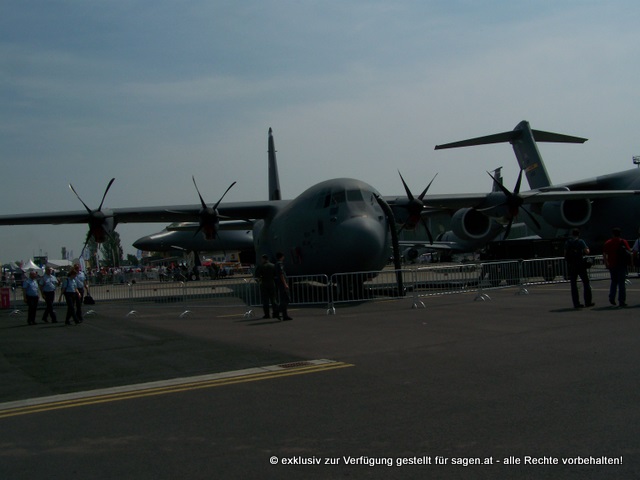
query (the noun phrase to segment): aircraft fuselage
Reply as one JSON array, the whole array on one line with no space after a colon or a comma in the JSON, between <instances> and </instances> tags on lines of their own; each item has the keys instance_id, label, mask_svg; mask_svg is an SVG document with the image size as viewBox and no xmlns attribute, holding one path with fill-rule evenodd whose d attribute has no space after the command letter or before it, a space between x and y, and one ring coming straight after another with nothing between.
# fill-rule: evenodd
<instances>
[{"instance_id":1,"label":"aircraft fuselage","mask_svg":"<svg viewBox=\"0 0 640 480\"><path fill-rule=\"evenodd\" d=\"M257 221L254 225L253 236L257 256L266 254L273 258L278 250L285 254L285 265L289 275L324 274L328 275L341 272L379 271L386 265L391 251L387 220L375 197L377 191L366 183L353 179L333 179L315 185L278 210L270 217Z\"/></svg>"}]
</instances>

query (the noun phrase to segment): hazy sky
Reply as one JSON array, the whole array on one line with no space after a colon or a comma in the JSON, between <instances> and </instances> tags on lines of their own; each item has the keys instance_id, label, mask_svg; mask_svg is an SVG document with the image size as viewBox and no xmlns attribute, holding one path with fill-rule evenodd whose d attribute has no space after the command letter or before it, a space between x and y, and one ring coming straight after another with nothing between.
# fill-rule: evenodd
<instances>
[{"instance_id":1,"label":"hazy sky","mask_svg":"<svg viewBox=\"0 0 640 480\"><path fill-rule=\"evenodd\" d=\"M436 144L510 130L521 120L528 120L534 128L590 138L586 145L539 145L553 182L564 182L632 168L631 157L638 154L640 55L640 4L636 1L352 1L307 1L26 0L5 2L0 9L0 214L83 209L68 187L71 182L87 204L97 208L109 178L117 178L104 205L122 207L198 203L190 176L195 175L206 201L214 204L231 182L238 182L225 199L233 202L267 199L267 131L274 128L283 198L292 198L320 180L337 177L356 177L376 187L384 196L404 193L396 170L400 169L415 193L420 192L436 172L440 172L429 193L483 192L492 186L486 171L502 165L506 186L514 186L518 168L509 144L435 152ZM57 259L63 245L78 255L84 242L86 226L0 227L0 261L7 262L43 253ZM118 225L126 253L135 253L131 243L144 234L162 230L163 224Z\"/></svg>"}]
</instances>

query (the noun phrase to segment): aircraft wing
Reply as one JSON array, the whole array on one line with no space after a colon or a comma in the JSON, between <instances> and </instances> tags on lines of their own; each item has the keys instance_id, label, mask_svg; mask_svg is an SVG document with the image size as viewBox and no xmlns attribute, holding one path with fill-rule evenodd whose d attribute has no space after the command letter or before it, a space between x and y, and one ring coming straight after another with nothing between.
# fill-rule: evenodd
<instances>
[{"instance_id":1,"label":"aircraft wing","mask_svg":"<svg viewBox=\"0 0 640 480\"><path fill-rule=\"evenodd\" d=\"M518 194L522 199L524 204L544 203L550 201L607 198L640 195L640 190L584 190L580 191L560 190L530 190ZM503 202L505 198L504 194L500 192L492 192L488 193L462 194L450 194L430 195L423 197L423 204L428 207L447 209L456 209L470 207L482 208L489 205ZM385 197L384 199L392 206L402 203L405 199L401 197Z\"/></svg>"},{"instance_id":2,"label":"aircraft wing","mask_svg":"<svg viewBox=\"0 0 640 480\"><path fill-rule=\"evenodd\" d=\"M152 207L135 209L131 208L113 210L115 219L119 223L179 222L188 221L198 221L201 205L187 205L183 206ZM227 217L233 219L257 219L264 218L268 216L278 209L278 205L288 203L285 201L263 201L259 202L241 202L220 204L218 210L221 216Z\"/></svg>"},{"instance_id":3,"label":"aircraft wing","mask_svg":"<svg viewBox=\"0 0 640 480\"><path fill-rule=\"evenodd\" d=\"M116 223L162 223L198 221L201 206L197 204L176 205L153 207L104 209L105 215L113 218ZM570 191L566 190L554 191L532 190L519 193L525 204L529 204L560 200L605 198L640 195L639 190L592 190ZM63 224L79 224L87 222L88 212L83 210L73 211L4 215L0 216L0 225ZM423 200L424 205L428 207L451 209L470 207L483 207L488 204L504 201L504 195L500 192L489 193L428 195ZM287 200L272 201L240 202L221 203L218 208L220 215L232 219L241 220L266 218L287 204ZM392 206L404 202L404 197L385 197L386 201Z\"/></svg>"},{"instance_id":4,"label":"aircraft wing","mask_svg":"<svg viewBox=\"0 0 640 480\"><path fill-rule=\"evenodd\" d=\"M4 215L0 216L0 225L21 225L44 224L64 224L85 223L87 218L87 211L76 211L74 212L52 212L32 214L22 214Z\"/></svg>"},{"instance_id":5,"label":"aircraft wing","mask_svg":"<svg viewBox=\"0 0 640 480\"><path fill-rule=\"evenodd\" d=\"M190 205L175 205L159 207L124 208L104 209L105 216L112 217L116 223L164 223L194 221L198 221L201 205L192 204ZM87 223L88 211L75 211L4 215L0 216L0 225L60 224ZM235 219L256 219L265 218L279 208L287 203L287 201L262 201L260 202L241 202L220 204L218 208L220 215Z\"/></svg>"},{"instance_id":6,"label":"aircraft wing","mask_svg":"<svg viewBox=\"0 0 640 480\"><path fill-rule=\"evenodd\" d=\"M533 190L532 191L524 192L519 195L523 198L525 204L539 203L549 201L571 200L580 199L594 199L618 197L640 195L640 190L615 190L575 191L557 191Z\"/></svg>"}]
</instances>

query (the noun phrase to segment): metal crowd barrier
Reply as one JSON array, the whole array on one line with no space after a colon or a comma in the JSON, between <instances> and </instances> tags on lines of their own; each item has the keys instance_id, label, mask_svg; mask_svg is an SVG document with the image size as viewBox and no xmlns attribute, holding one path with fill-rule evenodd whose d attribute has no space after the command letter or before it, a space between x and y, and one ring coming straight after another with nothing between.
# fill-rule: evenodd
<instances>
[{"instance_id":1,"label":"metal crowd barrier","mask_svg":"<svg viewBox=\"0 0 640 480\"><path fill-rule=\"evenodd\" d=\"M288 277L288 282L290 287L289 294L289 305L296 306L311 306L328 305L330 301L330 297L331 285L326 275L310 275L306 276L292 276ZM250 317L255 315L253 310L261 308L263 306L259 283L254 279L249 280L249 287L251 290L251 301L247 303L247 309L245 313L245 317Z\"/></svg>"},{"instance_id":2,"label":"metal crowd barrier","mask_svg":"<svg viewBox=\"0 0 640 480\"><path fill-rule=\"evenodd\" d=\"M440 264L395 270L384 270L380 272L361 272L334 274L330 278L324 275L290 277L290 306L326 306L327 313L335 313L335 306L352 302L366 302L402 298L413 298L413 308L425 305L421 300L427 297L472 292L477 292L476 299L489 299L487 292L496 289L519 287L518 293L526 293L527 286L568 281L567 267L564 258L527 259L450 265ZM126 302L131 315L145 309L161 308L174 308L186 315L197 308L233 307L244 308L246 317L254 316L253 310L262 305L259 285L252 276L235 276L222 279L183 282L143 280L112 284L94 284L90 286L90 292L97 306L86 308L99 309L100 303L115 302ZM609 275L601 256L593 256L589 275L592 280L608 279ZM25 310L20 292L13 290L10 308ZM402 289L397 284L401 279Z\"/></svg>"}]
</instances>

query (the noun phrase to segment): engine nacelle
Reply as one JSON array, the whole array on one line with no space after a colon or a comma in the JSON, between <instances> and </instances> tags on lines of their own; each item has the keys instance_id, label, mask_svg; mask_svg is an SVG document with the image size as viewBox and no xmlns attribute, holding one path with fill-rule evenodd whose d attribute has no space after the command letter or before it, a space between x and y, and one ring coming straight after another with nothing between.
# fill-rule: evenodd
<instances>
[{"instance_id":1,"label":"engine nacelle","mask_svg":"<svg viewBox=\"0 0 640 480\"><path fill-rule=\"evenodd\" d=\"M420 252L417 248L413 247L408 247L410 248L405 249L403 253L404 258L409 261L412 262L416 260L420 254Z\"/></svg>"},{"instance_id":2,"label":"engine nacelle","mask_svg":"<svg viewBox=\"0 0 640 480\"><path fill-rule=\"evenodd\" d=\"M88 221L89 232L89 236L93 238L97 244L104 243L111 235L114 231L115 227L115 222L111 212L105 210L106 214L100 211L92 213Z\"/></svg>"},{"instance_id":3,"label":"engine nacelle","mask_svg":"<svg viewBox=\"0 0 640 480\"><path fill-rule=\"evenodd\" d=\"M559 228L572 228L581 226L588 222L592 213L592 207L591 202L587 199L578 199L574 200L565 200L561 201L545 202L542 207L541 213L545 221L554 227Z\"/></svg>"},{"instance_id":4,"label":"engine nacelle","mask_svg":"<svg viewBox=\"0 0 640 480\"><path fill-rule=\"evenodd\" d=\"M464 208L456 211L451 220L451 229L457 237L463 240L479 240L488 239L494 235L492 227L492 219L472 208Z\"/></svg>"}]
</instances>

